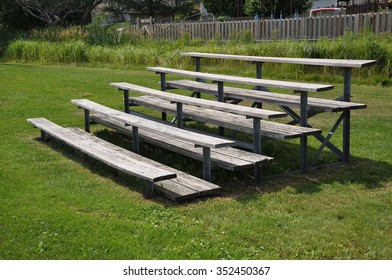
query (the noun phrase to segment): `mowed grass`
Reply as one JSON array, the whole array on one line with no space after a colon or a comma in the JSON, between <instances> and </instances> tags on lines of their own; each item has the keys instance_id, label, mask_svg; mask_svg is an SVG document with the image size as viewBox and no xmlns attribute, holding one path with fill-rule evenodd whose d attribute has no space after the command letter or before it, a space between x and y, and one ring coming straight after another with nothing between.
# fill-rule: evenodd
<instances>
[{"instance_id":1,"label":"mowed grass","mask_svg":"<svg viewBox=\"0 0 392 280\"><path fill-rule=\"evenodd\" d=\"M214 180L224 188L221 195L182 203L174 203L160 197L149 200L143 198L143 183L115 172L99 163L85 158L59 143L38 141L39 131L28 124L25 119L33 117L45 117L63 126L83 126L83 112L70 103L70 99L87 98L117 109L122 109L122 94L109 86L109 82L126 81L157 88L159 77L141 67L134 70L120 70L9 64L0 64L0 259L392 259L392 112L392 89L365 85L353 85L353 101L367 103L368 109L352 112L352 162L345 165L331 165L305 175L284 172L294 167L284 161L298 159L298 141L269 141L265 144L267 151L277 158L276 166L267 168L267 174L285 173L268 177L264 185L256 185L247 174L251 172L234 173L214 169ZM198 174L198 163L145 146L143 153L156 152L161 159L189 172ZM131 146L127 140L104 131L98 126L93 126L96 133L120 144ZM338 115L325 113L313 122L326 130ZM332 93L320 93L327 97L336 97L343 86L338 85ZM335 159L326 152L322 161L327 163ZM311 139L312 153L318 144ZM334 138L339 139L340 130Z\"/></svg>"}]
</instances>

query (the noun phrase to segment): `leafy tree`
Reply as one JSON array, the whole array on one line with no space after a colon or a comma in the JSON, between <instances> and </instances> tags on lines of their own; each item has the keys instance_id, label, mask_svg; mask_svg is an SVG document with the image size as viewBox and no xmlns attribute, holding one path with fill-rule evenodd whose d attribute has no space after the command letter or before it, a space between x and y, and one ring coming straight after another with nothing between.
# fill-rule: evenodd
<instances>
[{"instance_id":1,"label":"leafy tree","mask_svg":"<svg viewBox=\"0 0 392 280\"><path fill-rule=\"evenodd\" d=\"M181 14L185 15L193 10L194 4L199 1L191 0L129 0L109 0L108 9L115 13L120 14L134 14L145 15L155 17L158 15L168 16L172 15Z\"/></svg>"},{"instance_id":2,"label":"leafy tree","mask_svg":"<svg viewBox=\"0 0 392 280\"><path fill-rule=\"evenodd\" d=\"M285 0L247 0L245 4L244 9L245 13L249 15L254 15L258 14L260 16L264 17L268 17L273 13L275 17L282 11L283 18L284 17L290 16L296 9L300 15L307 10L312 6L313 0L291 0L293 1Z\"/></svg>"},{"instance_id":3,"label":"leafy tree","mask_svg":"<svg viewBox=\"0 0 392 280\"><path fill-rule=\"evenodd\" d=\"M21 7L13 0L0 0L0 27L1 25L5 28L17 29L19 30L28 28L32 26L38 26L42 24L40 21L24 11L22 7Z\"/></svg>"},{"instance_id":4,"label":"leafy tree","mask_svg":"<svg viewBox=\"0 0 392 280\"><path fill-rule=\"evenodd\" d=\"M228 0L204 0L202 1L209 13L211 13L215 15L216 16L236 16L236 6L238 1Z\"/></svg>"},{"instance_id":5,"label":"leafy tree","mask_svg":"<svg viewBox=\"0 0 392 280\"><path fill-rule=\"evenodd\" d=\"M87 24L91 18L91 11L98 5L102 3L107 0L11 0L15 3L31 16L50 26L64 24L68 22L78 22L82 24Z\"/></svg>"}]
</instances>

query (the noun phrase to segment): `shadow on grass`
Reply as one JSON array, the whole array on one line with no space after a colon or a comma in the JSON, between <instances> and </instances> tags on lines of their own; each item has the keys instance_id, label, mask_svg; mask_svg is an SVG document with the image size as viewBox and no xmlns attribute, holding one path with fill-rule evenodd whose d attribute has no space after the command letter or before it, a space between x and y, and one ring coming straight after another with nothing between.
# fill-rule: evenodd
<instances>
[{"instance_id":1,"label":"shadow on grass","mask_svg":"<svg viewBox=\"0 0 392 280\"><path fill-rule=\"evenodd\" d=\"M268 193L278 192L287 188L293 188L297 194L313 194L321 191L327 186L334 183L347 184L358 184L370 189L385 187L385 183L392 180L392 165L388 163L353 157L349 164L336 163L336 159L331 152L325 152L321 161L322 165L306 174L302 174L298 171L299 165L299 148L298 144L285 141L273 140L265 142L264 151L285 164L277 163L263 168L264 179L260 185L253 180L253 169L249 169L233 172L218 168L212 170L213 182L222 187L222 191L217 195L222 198L230 198L245 203L259 199L260 195ZM77 162L97 175L111 179L116 183L144 195L146 183L129 175L121 173L110 167L81 153L75 153L75 150L56 141L48 141L48 145L68 158ZM141 144L140 154L151 159L200 178L202 177L202 163L184 156L146 144ZM124 136L112 130L105 129L96 131L95 135L118 146L131 150L132 144L130 137ZM156 202L169 205L178 205L159 196L151 199ZM181 205L194 202L194 200L177 203ZM198 200L211 199L207 196ZM310 154L314 153L315 149L310 149Z\"/></svg>"},{"instance_id":2,"label":"shadow on grass","mask_svg":"<svg viewBox=\"0 0 392 280\"><path fill-rule=\"evenodd\" d=\"M93 173L101 177L109 179L116 183L133 191L136 191L142 194L146 193L145 192L146 186L146 181L138 179L134 177L119 171L105 164L100 161L88 156L81 152L54 139L43 141L39 138L36 138L36 140L48 146L54 150L60 153L67 158L79 164Z\"/></svg>"}]
</instances>

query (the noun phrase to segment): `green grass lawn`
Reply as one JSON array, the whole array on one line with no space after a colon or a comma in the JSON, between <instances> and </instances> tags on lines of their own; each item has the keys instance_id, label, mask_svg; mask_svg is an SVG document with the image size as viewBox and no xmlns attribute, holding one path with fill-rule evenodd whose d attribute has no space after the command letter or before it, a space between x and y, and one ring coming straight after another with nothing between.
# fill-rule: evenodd
<instances>
[{"instance_id":1,"label":"green grass lawn","mask_svg":"<svg viewBox=\"0 0 392 280\"><path fill-rule=\"evenodd\" d=\"M83 112L70 103L70 99L85 98L122 110L122 94L109 86L110 82L127 81L159 89L159 77L141 67L130 70L121 70L15 64L0 64L0 259L392 259L392 88L361 85L353 85L353 101L368 104L368 109L352 112L352 163L330 165L305 175L284 172L298 166L298 141L268 141L264 146L277 160L277 165L265 169L269 176L264 185L255 185L246 172L234 173L214 169L214 181L222 186L223 192L218 196L177 204L160 197L149 200L143 198L143 183L116 173L96 161L89 160L56 142L38 142L39 131L28 124L25 119L33 117L45 117L63 126L83 126ZM185 171L199 175L200 163L157 150L155 156ZM338 115L325 114L314 120L315 125L326 130ZM101 130L100 126L93 126L94 131L101 136L131 147L127 140ZM343 87L338 84L332 93L320 93L327 97L336 97ZM326 152L321 161L327 163L335 159ZM317 142L310 140L312 151L317 147ZM150 152L152 147L144 147L144 153ZM340 130L334 138L339 139Z\"/></svg>"}]
</instances>

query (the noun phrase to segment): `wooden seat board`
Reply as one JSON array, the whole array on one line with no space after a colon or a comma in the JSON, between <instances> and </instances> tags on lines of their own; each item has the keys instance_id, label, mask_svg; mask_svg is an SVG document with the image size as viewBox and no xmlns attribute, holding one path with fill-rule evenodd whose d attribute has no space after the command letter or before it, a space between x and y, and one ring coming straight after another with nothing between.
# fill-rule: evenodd
<instances>
[{"instance_id":1,"label":"wooden seat board","mask_svg":"<svg viewBox=\"0 0 392 280\"><path fill-rule=\"evenodd\" d=\"M184 117L203 122L211 123L220 126L247 133L253 133L253 121L245 118L245 117L233 114L218 111L210 109L206 109L189 105L185 105L183 108ZM260 126L261 136L278 139L283 139L296 138L301 136L321 133L321 130L317 129L295 126L278 123L267 121L261 121L261 128ZM176 106L167 101L147 96L142 96L138 97L134 97L130 98L130 102L137 105L146 106L150 108L172 114L176 114Z\"/></svg>"},{"instance_id":2,"label":"wooden seat board","mask_svg":"<svg viewBox=\"0 0 392 280\"><path fill-rule=\"evenodd\" d=\"M262 79L251 78L247 77L242 77L219 74L215 74L176 69L163 67L149 67L146 69L158 73L173 74L177 75L190 77L204 79L216 82L225 82L245 84L249 85L258 86L264 86L268 87L290 89L296 91L315 92L319 92L333 89L335 87L332 85L325 85L309 83L292 82Z\"/></svg>"},{"instance_id":3,"label":"wooden seat board","mask_svg":"<svg viewBox=\"0 0 392 280\"><path fill-rule=\"evenodd\" d=\"M224 147L217 149L211 149L211 160L212 164L231 170L235 170L253 166L254 164L271 161L273 158L244 151L229 147ZM200 149L194 148L191 144L184 141L178 140L173 141L172 139L144 130L139 130L140 139L146 142L190 157L199 160L201 160L203 156ZM132 127L124 127L122 123L98 114L95 114L90 117L94 121L108 127L127 135L132 135Z\"/></svg>"},{"instance_id":4,"label":"wooden seat board","mask_svg":"<svg viewBox=\"0 0 392 280\"><path fill-rule=\"evenodd\" d=\"M156 182L153 184L169 198L176 201L188 199L190 198L214 193L220 190L220 187L217 185L187 174L183 172L137 154L132 153L132 152L112 144L97 137L92 136L88 133L78 128L67 128L70 130L79 135L79 137L92 139L93 142L99 144L100 146L107 147L121 154L130 154L137 159L142 161L154 167L175 173L178 177L163 181Z\"/></svg>"},{"instance_id":5,"label":"wooden seat board","mask_svg":"<svg viewBox=\"0 0 392 280\"><path fill-rule=\"evenodd\" d=\"M159 98L173 102L213 109L221 111L233 113L249 117L254 117L264 119L283 117L287 116L286 113L269 110L254 108L247 106L243 106L237 105L218 102L209 100L194 98L157 90L123 82L118 83L111 83L110 85L117 88L121 90L126 90Z\"/></svg>"},{"instance_id":6,"label":"wooden seat board","mask_svg":"<svg viewBox=\"0 0 392 280\"><path fill-rule=\"evenodd\" d=\"M121 153L114 153L113 147L108 149L101 145L96 145L96 143L90 139L86 138L81 138L73 132L55 124L43 118L38 118L34 119L28 119L29 123L40 129L49 135L86 154L105 163L106 164L116 169L147 181L154 182L168 179L176 177L175 173L160 169L147 164L140 159L136 159L137 155L130 152L125 156Z\"/></svg>"},{"instance_id":7,"label":"wooden seat board","mask_svg":"<svg viewBox=\"0 0 392 280\"><path fill-rule=\"evenodd\" d=\"M338 59L331 59L309 58L299 58L277 57L271 57L253 56L239 55L223 54L211 53L189 52L183 52L179 55L184 56L203 58L229 59L236 60L240 60L254 62L261 62L282 63L297 64L317 66L343 67L356 68L373 65L378 61L374 60L360 60Z\"/></svg>"},{"instance_id":8,"label":"wooden seat board","mask_svg":"<svg viewBox=\"0 0 392 280\"><path fill-rule=\"evenodd\" d=\"M231 87L224 86L224 96L230 98L243 100L247 100L255 102L265 102L279 105L300 108L300 96L278 93ZM367 108L365 104L323 99L319 98L308 97L308 110L322 111L327 112L336 112L344 110L361 109ZM202 92L216 95L218 91L217 85L188 80L174 80L166 83L169 88L176 88Z\"/></svg>"},{"instance_id":9,"label":"wooden seat board","mask_svg":"<svg viewBox=\"0 0 392 280\"><path fill-rule=\"evenodd\" d=\"M99 104L86 99L80 99L78 100L72 100L72 103L91 112L97 112L104 115L114 118L126 124L157 133L176 139L180 139L192 143L196 146L200 146L213 148L217 148L227 146L232 146L236 143L232 141L200 134L193 132L183 130L179 128L167 126L167 125L147 119L125 113Z\"/></svg>"}]
</instances>

